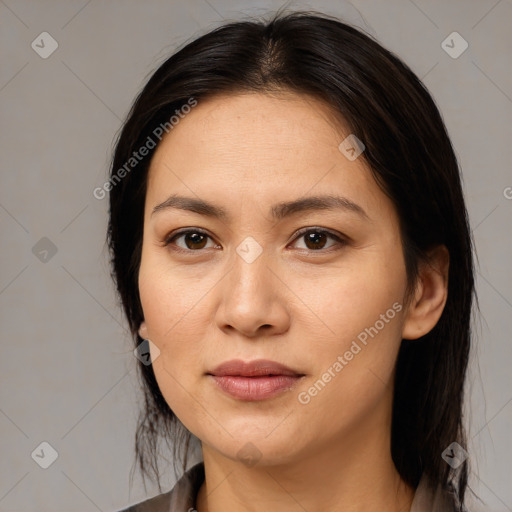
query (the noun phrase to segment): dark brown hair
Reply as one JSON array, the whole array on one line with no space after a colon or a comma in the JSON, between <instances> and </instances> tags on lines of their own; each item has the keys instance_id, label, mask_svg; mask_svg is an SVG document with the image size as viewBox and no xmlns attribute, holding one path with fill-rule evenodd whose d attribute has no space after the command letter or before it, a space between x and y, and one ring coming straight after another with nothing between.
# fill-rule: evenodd
<instances>
[{"instance_id":1,"label":"dark brown hair","mask_svg":"<svg viewBox=\"0 0 512 512\"><path fill-rule=\"evenodd\" d=\"M442 458L442 452L454 441L466 448L462 414L463 390L470 346L470 322L474 288L472 244L457 160L441 116L431 96L416 75L402 61L363 32L329 16L310 12L274 15L269 21L253 20L228 23L188 43L159 66L136 99L117 139L111 170L111 180L156 129L192 98L198 100L231 91L273 92L282 90L314 96L326 102L367 147L362 155L382 189L392 200L399 215L408 282L412 286L417 276L418 266L432 246L444 244L450 253L450 265L447 302L440 320L433 330L417 341L403 340L396 365L392 428L392 457L401 477L415 488L423 474L454 493L457 510L462 510L468 475L467 459L455 472ZM153 150L111 187L108 236L113 276L136 344L143 342L137 333L143 314L138 289L138 271L140 266L147 173ZM157 440L160 435L176 449L185 446L184 471L190 437L162 396L151 365L140 364L145 400L136 436L136 451L142 472L156 477L160 487L157 459Z\"/></svg>"}]
</instances>

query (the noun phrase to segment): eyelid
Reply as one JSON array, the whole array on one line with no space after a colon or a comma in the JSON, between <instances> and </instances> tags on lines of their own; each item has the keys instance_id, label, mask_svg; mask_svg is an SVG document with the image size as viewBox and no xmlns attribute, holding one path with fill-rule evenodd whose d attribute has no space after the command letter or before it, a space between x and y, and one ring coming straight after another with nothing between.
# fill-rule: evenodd
<instances>
[{"instance_id":1,"label":"eyelid","mask_svg":"<svg viewBox=\"0 0 512 512\"><path fill-rule=\"evenodd\" d=\"M298 230L292 235L291 242L293 242L306 233L311 232L316 232L328 235L336 240L339 244L344 245L348 243L349 239L348 237L340 233L318 226L308 226ZM182 235L185 235L189 233L199 233L214 241L214 238L201 228L188 227L190 228L184 228L171 233L165 237L162 245L165 247L171 244L172 240ZM318 253L320 254L330 252L332 248L332 247L325 249L313 250L301 249L311 253ZM176 246L173 250L190 253L198 252L202 252L204 249L195 250L185 249Z\"/></svg>"},{"instance_id":2,"label":"eyelid","mask_svg":"<svg viewBox=\"0 0 512 512\"><path fill-rule=\"evenodd\" d=\"M192 227L188 228L184 228L180 230L174 231L164 237L164 242L166 246L172 239L184 234L188 234L190 232L199 233L209 237L212 238L207 232L200 228L197 228Z\"/></svg>"},{"instance_id":3,"label":"eyelid","mask_svg":"<svg viewBox=\"0 0 512 512\"><path fill-rule=\"evenodd\" d=\"M309 226L301 229L294 233L291 240L293 241L304 234L310 232L317 232L321 233L326 234L336 239L340 242L347 242L349 238L340 233L318 226ZM320 251L311 251L314 252L322 252Z\"/></svg>"}]
</instances>

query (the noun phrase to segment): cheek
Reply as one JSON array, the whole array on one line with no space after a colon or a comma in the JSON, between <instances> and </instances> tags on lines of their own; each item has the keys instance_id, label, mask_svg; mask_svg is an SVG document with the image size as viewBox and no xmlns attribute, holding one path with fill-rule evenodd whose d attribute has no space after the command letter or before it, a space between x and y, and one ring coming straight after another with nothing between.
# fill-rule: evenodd
<instances>
[{"instance_id":1,"label":"cheek","mask_svg":"<svg viewBox=\"0 0 512 512\"><path fill-rule=\"evenodd\" d=\"M398 250L386 256L386 251L373 249L365 252L354 253L335 268L309 275L305 273L299 274L288 280L294 292L302 301L302 306L298 304L294 321L300 324L302 329L313 334L313 324L318 330L318 339L322 345L321 354L327 348L326 341L337 351L377 322L380 329L383 321L386 328L381 330L392 331L393 339L400 330L400 320L395 318L399 312L393 309L393 303L402 303L406 282L405 269Z\"/></svg>"},{"instance_id":2,"label":"cheek","mask_svg":"<svg viewBox=\"0 0 512 512\"><path fill-rule=\"evenodd\" d=\"M400 343L404 307L402 303L406 281L404 268L399 254L394 258L385 258L375 252L359 256L357 264L347 264L331 275L316 282L316 286L302 279L301 292L304 300L317 315L312 323L310 314L301 327L304 333L309 333L309 346L303 347L315 356L313 366L315 371L312 376L299 391L304 393L299 401L327 421L332 411L336 410L337 420L344 423L378 403L391 380ZM315 330L314 326L325 335L314 336ZM340 407L344 403L346 408Z\"/></svg>"},{"instance_id":3,"label":"cheek","mask_svg":"<svg viewBox=\"0 0 512 512\"><path fill-rule=\"evenodd\" d=\"M198 406L197 400L190 398L195 392L195 384L198 368L202 366L200 347L192 341L202 334L197 329L201 327L192 320L194 316L194 306L204 294L195 286L187 285L179 275L166 269L153 258L142 259L139 275L139 292L149 337L159 350L159 355L155 359L152 352L152 365L156 380L163 396L168 405L189 430L195 433L195 421L205 413Z\"/></svg>"},{"instance_id":4,"label":"cheek","mask_svg":"<svg viewBox=\"0 0 512 512\"><path fill-rule=\"evenodd\" d=\"M160 256L151 254L142 259L139 274L139 292L149 338L158 347L160 354L154 364L155 374L160 385L160 376L166 381L173 376L183 383L190 382L197 373L198 369L203 367L204 354L198 341L204 339L207 335L205 329L211 324L198 317L204 315L208 291L215 283L208 278L198 279L190 273L184 273L170 267ZM176 383L169 382L170 389L176 389Z\"/></svg>"},{"instance_id":5,"label":"cheek","mask_svg":"<svg viewBox=\"0 0 512 512\"><path fill-rule=\"evenodd\" d=\"M208 288L208 283L201 279L186 277L187 273L175 268L166 261L164 255L154 254L149 251L147 255L143 255L139 272L139 294L149 335L164 344L172 340L172 334L177 328L182 329L187 323L187 317L204 296Z\"/></svg>"}]
</instances>

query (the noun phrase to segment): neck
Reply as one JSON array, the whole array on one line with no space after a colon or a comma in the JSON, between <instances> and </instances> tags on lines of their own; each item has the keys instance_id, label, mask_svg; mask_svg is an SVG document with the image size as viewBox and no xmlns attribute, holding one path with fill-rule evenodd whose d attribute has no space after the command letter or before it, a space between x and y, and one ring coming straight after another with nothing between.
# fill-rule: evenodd
<instances>
[{"instance_id":1,"label":"neck","mask_svg":"<svg viewBox=\"0 0 512 512\"><path fill-rule=\"evenodd\" d=\"M311 511L348 512L376 511L383 512L409 512L415 491L401 479L391 458L388 434L378 434L379 430L374 430L370 435L361 431L336 443L331 443L327 450L321 451L317 447L286 464L262 463L249 468L240 461L225 457L212 448L203 444L203 454L205 469L205 481L201 487L197 499L197 512L266 512L270 510L278 512L307 510Z\"/></svg>"}]
</instances>

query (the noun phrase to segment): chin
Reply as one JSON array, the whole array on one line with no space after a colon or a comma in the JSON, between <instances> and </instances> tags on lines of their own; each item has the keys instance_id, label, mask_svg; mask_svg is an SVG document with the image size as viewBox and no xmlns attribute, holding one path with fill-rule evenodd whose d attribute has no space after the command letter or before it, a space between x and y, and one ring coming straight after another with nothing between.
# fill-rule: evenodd
<instances>
[{"instance_id":1,"label":"chin","mask_svg":"<svg viewBox=\"0 0 512 512\"><path fill-rule=\"evenodd\" d=\"M244 465L248 467L276 466L290 463L296 460L300 459L300 450L296 442L291 442L294 436L276 436L272 438L273 434L268 435L270 429L263 434L245 429L240 431L234 431L227 429L233 437L228 434L222 440L216 439L213 440L204 438L206 444L229 459L240 462Z\"/></svg>"}]
</instances>

